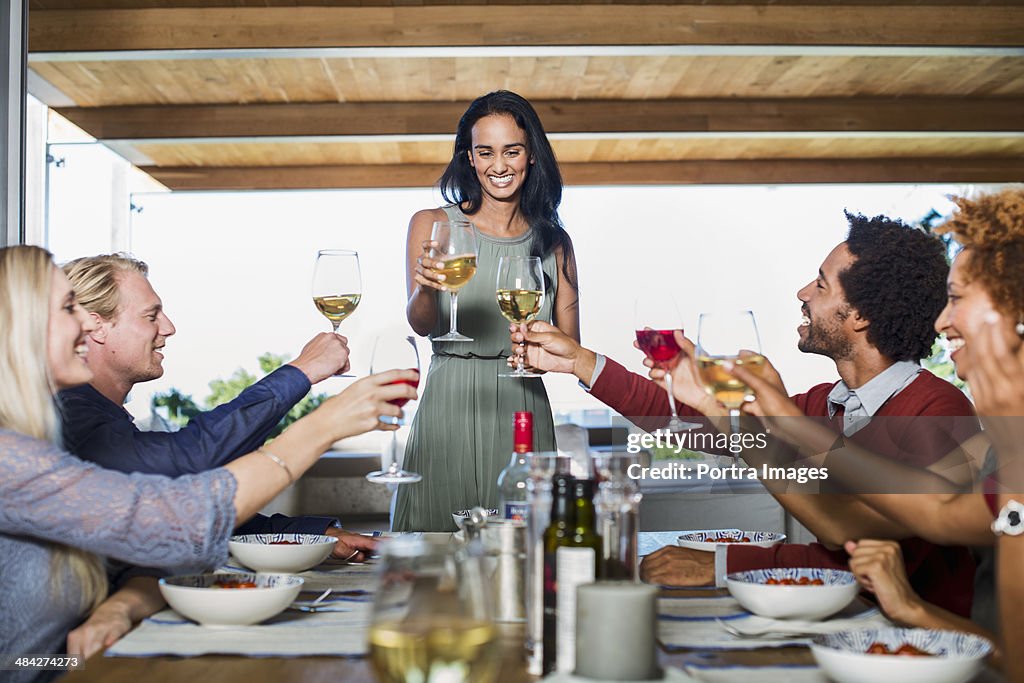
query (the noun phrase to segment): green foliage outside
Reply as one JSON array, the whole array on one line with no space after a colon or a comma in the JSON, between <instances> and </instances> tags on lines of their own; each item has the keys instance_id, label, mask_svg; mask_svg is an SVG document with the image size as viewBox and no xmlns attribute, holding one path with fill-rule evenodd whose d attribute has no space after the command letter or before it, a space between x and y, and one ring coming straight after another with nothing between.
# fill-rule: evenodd
<instances>
[{"instance_id":1,"label":"green foliage outside","mask_svg":"<svg viewBox=\"0 0 1024 683\"><path fill-rule=\"evenodd\" d=\"M232 400L248 387L256 383L260 378L239 367L228 379L214 379L209 384L211 393L204 401L204 409L212 409ZM153 408L167 406L170 421L179 426L185 426L190 418L201 410L190 395L185 395L173 387L168 392L154 395L152 401ZM314 410L329 397L325 394L309 394L292 407L270 434L271 439L280 434L286 427ZM286 362L288 356L267 352L258 357L258 361L261 371L265 375L271 373Z\"/></svg>"}]
</instances>

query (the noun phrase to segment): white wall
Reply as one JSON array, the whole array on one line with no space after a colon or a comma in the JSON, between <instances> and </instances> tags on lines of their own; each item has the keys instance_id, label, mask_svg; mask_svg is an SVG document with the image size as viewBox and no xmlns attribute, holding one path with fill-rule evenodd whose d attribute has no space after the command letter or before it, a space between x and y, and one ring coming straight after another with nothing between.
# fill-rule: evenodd
<instances>
[{"instance_id":1,"label":"white wall","mask_svg":"<svg viewBox=\"0 0 1024 683\"><path fill-rule=\"evenodd\" d=\"M311 304L309 286L316 249L333 247L354 248L362 255L364 297L358 312L341 326L352 344L356 374L365 374L374 337L380 330L405 328L404 242L408 217L417 209L438 204L438 192L430 190L257 193L184 193L135 196L144 213L133 216L132 241L134 253L151 264L153 281L179 331L167 346L166 376L133 395L132 412L145 413L149 394L173 385L202 399L209 379L228 376L238 365L256 371L256 356L265 351L297 353L305 339L329 327ZM561 214L576 246L581 284L581 312L584 343L642 371L639 352L633 349L633 299L639 292L655 294L670 289L677 296L686 327L693 335L699 311L721 308L751 308L757 313L764 350L777 363L792 391L835 377L831 363L795 351L799 312L795 291L814 277L821 259L845 236L844 207L870 214L882 213L917 219L934 207L944 212L948 206L943 194L963 188L931 186L793 186L785 187L687 187L567 188ZM557 409L599 405L567 378L548 377L544 379Z\"/></svg>"}]
</instances>

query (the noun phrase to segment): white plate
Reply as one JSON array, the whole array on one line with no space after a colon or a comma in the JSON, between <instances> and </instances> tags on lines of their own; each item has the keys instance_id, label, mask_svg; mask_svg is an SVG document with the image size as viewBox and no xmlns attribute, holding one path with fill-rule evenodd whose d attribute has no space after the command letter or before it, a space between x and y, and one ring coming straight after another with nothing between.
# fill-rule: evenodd
<instances>
[{"instance_id":1,"label":"white plate","mask_svg":"<svg viewBox=\"0 0 1024 683\"><path fill-rule=\"evenodd\" d=\"M276 573L298 573L319 565L330 555L334 548L337 540L331 536L311 534L253 534L232 537L229 542L229 552L242 564L257 571Z\"/></svg>"},{"instance_id":2,"label":"white plate","mask_svg":"<svg viewBox=\"0 0 1024 683\"><path fill-rule=\"evenodd\" d=\"M812 654L819 665L831 679L840 683L888 683L893 680L902 683L961 683L971 680L982 665L982 660L992 649L990 641L975 635L949 631L917 629L886 628L830 634L816 637L811 645ZM893 650L906 642L935 656L902 656L866 653L867 649L875 642L881 642Z\"/></svg>"},{"instance_id":3,"label":"white plate","mask_svg":"<svg viewBox=\"0 0 1024 683\"><path fill-rule=\"evenodd\" d=\"M742 607L755 614L771 618L818 620L836 613L853 601L859 591L859 587L852 573L840 570L815 568L770 568L727 574L726 584L729 591ZM824 585L772 585L764 583L769 579L799 579L803 578L823 580Z\"/></svg>"},{"instance_id":4,"label":"white plate","mask_svg":"<svg viewBox=\"0 0 1024 683\"><path fill-rule=\"evenodd\" d=\"M688 548L710 552L714 552L717 546L725 544L709 540L724 537L739 539L747 538L751 540L747 541L737 540L726 544L731 545L749 545L761 547L769 547L785 540L786 535L780 533L753 531L747 531L736 529L718 529L716 530L697 530L684 532L678 537L677 542L680 547Z\"/></svg>"},{"instance_id":5,"label":"white plate","mask_svg":"<svg viewBox=\"0 0 1024 683\"><path fill-rule=\"evenodd\" d=\"M202 574L173 576L160 579L159 586L161 593L171 607L181 615L205 626L236 626L253 624L263 621L280 613L292 603L300 591L304 582L301 578L288 575L270 574L230 573L226 574ZM217 588L212 586L228 581L252 581L258 583L256 588Z\"/></svg>"}]
</instances>

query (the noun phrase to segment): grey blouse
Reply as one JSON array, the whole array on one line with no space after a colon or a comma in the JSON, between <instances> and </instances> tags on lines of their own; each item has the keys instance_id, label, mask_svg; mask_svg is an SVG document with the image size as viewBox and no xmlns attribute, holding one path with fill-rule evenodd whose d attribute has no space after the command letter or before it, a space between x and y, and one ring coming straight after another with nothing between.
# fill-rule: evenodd
<instances>
[{"instance_id":1,"label":"grey blouse","mask_svg":"<svg viewBox=\"0 0 1024 683\"><path fill-rule=\"evenodd\" d=\"M51 573L52 541L138 565L166 568L174 572L196 571L222 563L227 558L227 542L235 525L234 504L236 480L225 468L177 478L114 472L83 461L46 442L0 428L0 651L12 654L50 654L66 652L66 634L83 620L77 601L81 587L69 576L62 577L63 590L56 594ZM15 672L3 672L4 681L43 681L55 677L60 672Z\"/></svg>"}]
</instances>

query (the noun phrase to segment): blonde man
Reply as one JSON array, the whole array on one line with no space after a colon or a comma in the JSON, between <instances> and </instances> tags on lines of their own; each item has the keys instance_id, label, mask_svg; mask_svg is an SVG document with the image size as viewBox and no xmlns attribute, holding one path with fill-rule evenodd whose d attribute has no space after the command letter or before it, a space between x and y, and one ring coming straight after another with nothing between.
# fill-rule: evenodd
<instances>
[{"instance_id":1,"label":"blonde man","mask_svg":"<svg viewBox=\"0 0 1024 683\"><path fill-rule=\"evenodd\" d=\"M143 432L134 425L132 417L122 406L133 386L163 376L163 348L176 329L164 310L163 303L148 280L148 265L124 253L76 259L63 267L79 299L96 326L86 337L93 378L89 384L60 392L59 397L64 415L64 437L67 448L80 457L121 472L138 472L176 476L201 472L223 465L261 446L282 417L309 392L311 385L348 368L349 351L344 336L322 332L308 342L297 358L245 390L235 400L192 418L187 426L178 432ZM237 529L239 533L326 533L338 538L334 556L355 561L376 546L371 538L342 531L337 519L322 517L257 516Z\"/></svg>"}]
</instances>

